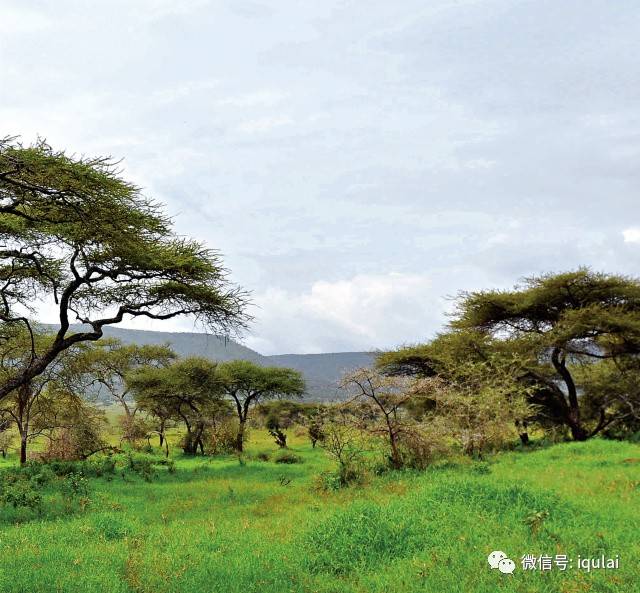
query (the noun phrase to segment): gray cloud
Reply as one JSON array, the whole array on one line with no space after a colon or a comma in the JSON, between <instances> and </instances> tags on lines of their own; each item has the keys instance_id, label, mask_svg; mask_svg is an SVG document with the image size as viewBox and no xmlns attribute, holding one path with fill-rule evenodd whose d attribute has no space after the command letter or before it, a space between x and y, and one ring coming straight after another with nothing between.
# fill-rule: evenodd
<instances>
[{"instance_id":1,"label":"gray cloud","mask_svg":"<svg viewBox=\"0 0 640 593\"><path fill-rule=\"evenodd\" d=\"M441 297L465 289L510 286L524 275L585 265L625 273L638 273L640 244L622 233L640 227L640 209L637 205L640 146L639 81L636 74L640 9L635 2L486 0L304 2L236 0L142 0L87 4L76 0L4 1L0 26L0 134L21 134L30 141L38 134L71 151L125 157L125 173L168 206L180 232L201 238L222 251L235 280L255 293L257 322L247 342L266 352L334 350L388 346L430 337L444 321ZM377 300L373 296L383 284L390 291ZM361 319L370 319L371 333L363 332ZM191 329L185 319L170 327Z\"/></svg>"}]
</instances>

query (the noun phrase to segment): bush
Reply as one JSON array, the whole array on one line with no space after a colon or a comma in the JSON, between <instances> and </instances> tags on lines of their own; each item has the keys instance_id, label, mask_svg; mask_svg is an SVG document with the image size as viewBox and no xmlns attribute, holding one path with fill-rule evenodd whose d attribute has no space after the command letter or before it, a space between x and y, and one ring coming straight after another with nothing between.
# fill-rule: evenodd
<instances>
[{"instance_id":1,"label":"bush","mask_svg":"<svg viewBox=\"0 0 640 593\"><path fill-rule=\"evenodd\" d=\"M20 480L29 480L35 486L40 488L46 486L55 478L55 473L45 464L31 461L23 466L10 469L5 471L3 475L3 481L14 482Z\"/></svg>"},{"instance_id":2,"label":"bush","mask_svg":"<svg viewBox=\"0 0 640 593\"><path fill-rule=\"evenodd\" d=\"M343 422L332 422L326 424L324 428L324 436L322 444L326 451L338 464L337 474L343 486L364 481L365 474L364 461L365 444L362 434L352 426Z\"/></svg>"},{"instance_id":3,"label":"bush","mask_svg":"<svg viewBox=\"0 0 640 593\"><path fill-rule=\"evenodd\" d=\"M2 484L2 489L0 495L0 500L2 504L14 506L14 508L23 507L40 512L42 508L42 497L36 485L29 480L23 479L12 482L6 482Z\"/></svg>"},{"instance_id":4,"label":"bush","mask_svg":"<svg viewBox=\"0 0 640 593\"><path fill-rule=\"evenodd\" d=\"M116 471L116 463L115 459L111 456L106 456L108 457L103 457L96 461L92 462L93 467L96 477L109 476L113 476Z\"/></svg>"},{"instance_id":5,"label":"bush","mask_svg":"<svg viewBox=\"0 0 640 593\"><path fill-rule=\"evenodd\" d=\"M446 440L440 432L435 430L413 428L405 431L399 435L399 446L404 466L415 469L423 470L437 460L448 456L451 452L450 447L446 445Z\"/></svg>"},{"instance_id":6,"label":"bush","mask_svg":"<svg viewBox=\"0 0 640 593\"><path fill-rule=\"evenodd\" d=\"M146 482L151 482L155 476L155 472L152 459L140 455L128 454L127 461L128 459L127 467L129 470L140 475Z\"/></svg>"},{"instance_id":7,"label":"bush","mask_svg":"<svg viewBox=\"0 0 640 593\"><path fill-rule=\"evenodd\" d=\"M314 478L314 486L316 490L327 492L337 491L344 486L338 472L328 472L323 472Z\"/></svg>"},{"instance_id":8,"label":"bush","mask_svg":"<svg viewBox=\"0 0 640 593\"><path fill-rule=\"evenodd\" d=\"M234 419L226 419L218 422L215 426L209 426L206 431L205 436L206 441L205 446L206 452L212 455L227 454L235 451L236 439L238 428L238 422Z\"/></svg>"},{"instance_id":9,"label":"bush","mask_svg":"<svg viewBox=\"0 0 640 593\"><path fill-rule=\"evenodd\" d=\"M89 493L89 482L82 472L68 474L63 483L63 490L70 498L74 499L80 497L87 497Z\"/></svg>"},{"instance_id":10,"label":"bush","mask_svg":"<svg viewBox=\"0 0 640 593\"><path fill-rule=\"evenodd\" d=\"M301 457L290 451L283 451L277 455L275 459L274 458L275 463L284 464L294 464L303 463L303 459Z\"/></svg>"},{"instance_id":11,"label":"bush","mask_svg":"<svg viewBox=\"0 0 640 593\"><path fill-rule=\"evenodd\" d=\"M476 474L483 475L490 474L492 470L490 464L486 462L479 461L473 463L471 467L471 471Z\"/></svg>"},{"instance_id":12,"label":"bush","mask_svg":"<svg viewBox=\"0 0 640 593\"><path fill-rule=\"evenodd\" d=\"M53 460L47 463L47 465L56 476L61 477L65 477L73 473L76 473L81 466L82 465L74 461Z\"/></svg>"},{"instance_id":13,"label":"bush","mask_svg":"<svg viewBox=\"0 0 640 593\"><path fill-rule=\"evenodd\" d=\"M45 465L41 465L30 475L30 480L36 487L41 488L51 483L55 479L55 475L49 467Z\"/></svg>"}]
</instances>

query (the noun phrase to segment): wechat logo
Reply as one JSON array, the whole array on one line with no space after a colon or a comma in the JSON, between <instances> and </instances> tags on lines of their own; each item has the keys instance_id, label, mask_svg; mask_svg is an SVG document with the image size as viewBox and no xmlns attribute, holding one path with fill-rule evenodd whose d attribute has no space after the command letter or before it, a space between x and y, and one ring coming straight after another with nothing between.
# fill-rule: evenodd
<instances>
[{"instance_id":1,"label":"wechat logo","mask_svg":"<svg viewBox=\"0 0 640 593\"><path fill-rule=\"evenodd\" d=\"M501 573L506 574L512 574L515 569L515 563L510 559L507 556L504 552L500 551L493 551L488 557L488 562L492 570L493 569L498 569Z\"/></svg>"}]
</instances>

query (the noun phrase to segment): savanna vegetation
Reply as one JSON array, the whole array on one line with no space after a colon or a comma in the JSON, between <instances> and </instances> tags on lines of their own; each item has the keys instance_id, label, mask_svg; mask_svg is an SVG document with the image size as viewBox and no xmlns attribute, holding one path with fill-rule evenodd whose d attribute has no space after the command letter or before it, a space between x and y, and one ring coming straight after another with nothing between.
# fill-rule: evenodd
<instances>
[{"instance_id":1,"label":"savanna vegetation","mask_svg":"<svg viewBox=\"0 0 640 593\"><path fill-rule=\"evenodd\" d=\"M103 338L103 328L133 316L160 320L191 314L211 331L231 331L247 324L246 295L228 283L219 256L196 242L176 236L161 208L120 177L111 160L68 157L42 142L28 148L6 138L0 148L0 592L341 592L412 591L628 592L640 581L635 519L640 509L640 280L585 269L530 278L511 290L461 294L451 321L433 341L380 353L375 368L353 369L343 377L340 401L324 405L306 401L304 376L293 369L177 355L167 346L135 346ZM620 557L620 569L500 573L488 569L487 555L502 548L516 560L525 554L565 554L569 557ZM43 302L54 303L60 319L53 332L34 321ZM73 330L71 318L87 329Z\"/></svg>"}]
</instances>

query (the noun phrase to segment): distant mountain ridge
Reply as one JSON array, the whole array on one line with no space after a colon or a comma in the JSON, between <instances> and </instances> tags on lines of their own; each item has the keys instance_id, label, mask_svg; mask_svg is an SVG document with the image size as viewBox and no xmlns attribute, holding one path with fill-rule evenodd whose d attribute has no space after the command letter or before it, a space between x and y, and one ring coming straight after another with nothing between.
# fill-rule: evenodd
<instances>
[{"instance_id":1,"label":"distant mountain ridge","mask_svg":"<svg viewBox=\"0 0 640 593\"><path fill-rule=\"evenodd\" d=\"M373 365L377 353L369 352L345 352L339 353L263 355L231 339L210 334L182 332L165 332L129 329L114 327L104 327L104 336L116 338L127 344L134 343L138 345L167 343L180 356L202 356L212 360L225 361L238 359L247 360L266 366L290 367L300 371L304 375L307 385L307 394L304 398L309 401L324 401L340 398L339 382L344 373L359 367L369 367ZM84 329L79 325L73 325L72 330ZM46 326L56 330L56 326Z\"/></svg>"}]
</instances>

